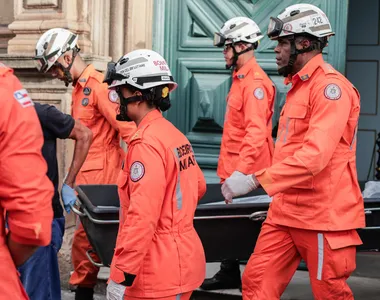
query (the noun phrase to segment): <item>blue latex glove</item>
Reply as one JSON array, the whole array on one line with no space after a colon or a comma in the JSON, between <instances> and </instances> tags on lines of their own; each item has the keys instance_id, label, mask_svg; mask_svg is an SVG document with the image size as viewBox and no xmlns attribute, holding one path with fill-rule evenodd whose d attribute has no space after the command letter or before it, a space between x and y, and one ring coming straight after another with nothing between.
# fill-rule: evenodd
<instances>
[{"instance_id":1,"label":"blue latex glove","mask_svg":"<svg viewBox=\"0 0 380 300\"><path fill-rule=\"evenodd\" d=\"M63 184L61 192L62 200L63 198L64 207L68 214L71 210L71 206L75 204L77 196L76 198L75 190L66 184Z\"/></svg>"}]
</instances>

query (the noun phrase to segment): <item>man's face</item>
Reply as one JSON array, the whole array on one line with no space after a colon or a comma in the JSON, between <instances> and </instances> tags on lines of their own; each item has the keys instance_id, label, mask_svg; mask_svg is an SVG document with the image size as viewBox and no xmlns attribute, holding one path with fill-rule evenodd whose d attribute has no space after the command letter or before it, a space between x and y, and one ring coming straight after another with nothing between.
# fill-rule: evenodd
<instances>
[{"instance_id":1,"label":"man's face","mask_svg":"<svg viewBox=\"0 0 380 300\"><path fill-rule=\"evenodd\" d=\"M285 38L279 38L277 41L278 43L274 50L276 55L276 62L278 70L288 65L290 57L291 49L291 44L289 40Z\"/></svg>"},{"instance_id":2,"label":"man's face","mask_svg":"<svg viewBox=\"0 0 380 300\"><path fill-rule=\"evenodd\" d=\"M48 73L49 72L53 78L56 78L62 81L64 81L65 75L64 77L64 72L59 64L55 64L49 69Z\"/></svg>"},{"instance_id":3,"label":"man's face","mask_svg":"<svg viewBox=\"0 0 380 300\"><path fill-rule=\"evenodd\" d=\"M223 52L225 61L227 66L231 66L233 63L234 56L234 52L232 46L232 44L228 44L224 46L224 48ZM246 45L242 43L238 43L234 45L236 52L239 53L243 51L247 48L247 45ZM239 61L239 58L238 59Z\"/></svg>"},{"instance_id":4,"label":"man's face","mask_svg":"<svg viewBox=\"0 0 380 300\"><path fill-rule=\"evenodd\" d=\"M67 68L69 65L72 59L70 55L66 55L66 54L58 58L58 59L55 63L49 70L48 72L50 73L53 78L56 78L62 81L66 82L67 80L63 69L61 68L63 67Z\"/></svg>"},{"instance_id":5,"label":"man's face","mask_svg":"<svg viewBox=\"0 0 380 300\"><path fill-rule=\"evenodd\" d=\"M232 45L230 44L228 44L224 46L223 53L226 64L227 65L229 66L233 64L233 58L234 54L233 52Z\"/></svg>"}]
</instances>

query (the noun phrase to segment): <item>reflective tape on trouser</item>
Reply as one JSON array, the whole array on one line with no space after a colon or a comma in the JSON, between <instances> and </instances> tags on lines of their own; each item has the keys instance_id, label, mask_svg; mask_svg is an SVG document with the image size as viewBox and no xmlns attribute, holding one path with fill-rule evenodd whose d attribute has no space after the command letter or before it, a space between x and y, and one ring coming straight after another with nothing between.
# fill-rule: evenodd
<instances>
[{"instance_id":1,"label":"reflective tape on trouser","mask_svg":"<svg viewBox=\"0 0 380 300\"><path fill-rule=\"evenodd\" d=\"M324 259L324 237L322 233L318 233L318 257L317 280L322 280L323 263Z\"/></svg>"},{"instance_id":2,"label":"reflective tape on trouser","mask_svg":"<svg viewBox=\"0 0 380 300\"><path fill-rule=\"evenodd\" d=\"M176 147L173 151L176 157L177 157L178 165L178 176L176 186L176 193L177 205L177 209L180 210L182 209L182 194L180 182L180 174L179 167L180 161L178 153Z\"/></svg>"}]
</instances>

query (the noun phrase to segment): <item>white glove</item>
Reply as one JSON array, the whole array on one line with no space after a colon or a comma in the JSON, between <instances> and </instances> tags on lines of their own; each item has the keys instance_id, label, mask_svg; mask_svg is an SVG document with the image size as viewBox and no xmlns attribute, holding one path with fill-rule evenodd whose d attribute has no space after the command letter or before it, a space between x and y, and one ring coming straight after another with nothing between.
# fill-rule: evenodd
<instances>
[{"instance_id":1,"label":"white glove","mask_svg":"<svg viewBox=\"0 0 380 300\"><path fill-rule=\"evenodd\" d=\"M111 280L110 281L108 285L107 284L106 299L109 300L124 300L124 294L126 287Z\"/></svg>"},{"instance_id":2,"label":"white glove","mask_svg":"<svg viewBox=\"0 0 380 300\"><path fill-rule=\"evenodd\" d=\"M246 175L238 171L234 171L232 175L228 178L227 178L222 186L222 193L226 201L232 203L232 198L242 195L244 195L256 189L258 187L257 186L253 179L251 173L250 175Z\"/></svg>"}]
</instances>

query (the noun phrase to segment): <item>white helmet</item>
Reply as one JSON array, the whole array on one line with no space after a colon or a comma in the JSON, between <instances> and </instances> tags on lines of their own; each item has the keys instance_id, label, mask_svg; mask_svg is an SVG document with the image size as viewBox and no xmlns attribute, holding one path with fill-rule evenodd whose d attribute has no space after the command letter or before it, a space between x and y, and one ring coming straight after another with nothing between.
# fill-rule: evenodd
<instances>
[{"instance_id":1,"label":"white helmet","mask_svg":"<svg viewBox=\"0 0 380 300\"><path fill-rule=\"evenodd\" d=\"M252 44L260 40L263 36L257 24L252 20L246 17L235 17L225 22L220 31L214 34L214 46L221 47L227 44L233 44L239 42L244 42Z\"/></svg>"},{"instance_id":2,"label":"white helmet","mask_svg":"<svg viewBox=\"0 0 380 300\"><path fill-rule=\"evenodd\" d=\"M146 49L139 49L131 52L121 57L117 63L112 62L108 64L108 67L104 82L107 82L110 88L128 84L141 90L143 90L162 85L168 85L171 92L177 87L177 83L174 80L171 72L165 60L161 55L154 51Z\"/></svg>"},{"instance_id":3,"label":"white helmet","mask_svg":"<svg viewBox=\"0 0 380 300\"><path fill-rule=\"evenodd\" d=\"M298 34L305 34L305 33L318 38L328 37L335 34L332 30L331 25L326 15L322 10L315 6L310 4L296 4L288 7L275 18L271 17L267 33L268 37L273 40L277 39L280 37L288 36Z\"/></svg>"},{"instance_id":4,"label":"white helmet","mask_svg":"<svg viewBox=\"0 0 380 300\"><path fill-rule=\"evenodd\" d=\"M41 36L36 45L36 49L35 50L36 54L34 59L37 61L37 69L42 72L47 72L53 65L61 55L70 50L76 49L76 53L80 50L77 46L78 36L68 30L61 28L54 28L47 31Z\"/></svg>"}]
</instances>

